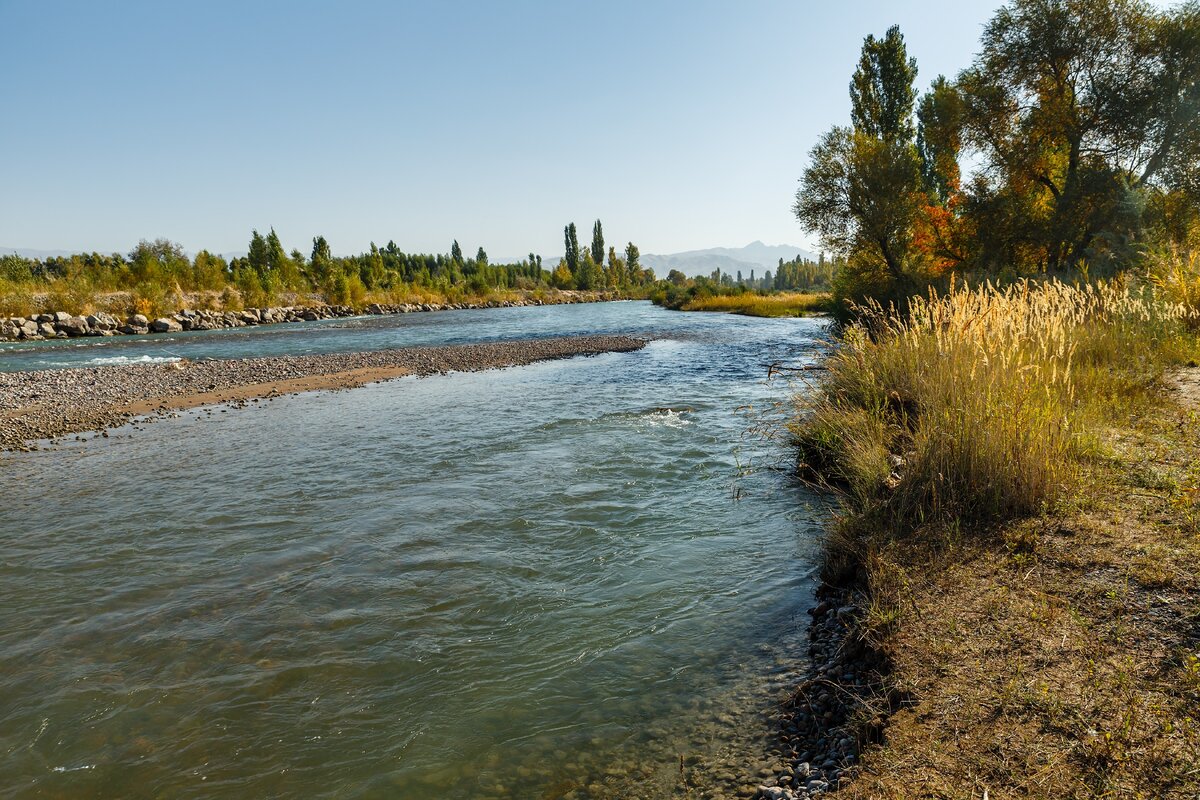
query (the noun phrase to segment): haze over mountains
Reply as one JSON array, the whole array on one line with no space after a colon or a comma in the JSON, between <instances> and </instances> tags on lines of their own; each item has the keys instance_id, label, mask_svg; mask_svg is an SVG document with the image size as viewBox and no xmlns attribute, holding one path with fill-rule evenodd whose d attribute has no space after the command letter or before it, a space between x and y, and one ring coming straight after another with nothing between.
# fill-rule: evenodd
<instances>
[{"instance_id":1,"label":"haze over mountains","mask_svg":"<svg viewBox=\"0 0 1200 800\"><path fill-rule=\"evenodd\" d=\"M641 259L644 265L652 268L659 278L663 278L674 268L691 277L710 274L717 269L735 276L740 269L748 278L750 270L756 270L760 278L764 271L777 269L779 260L789 261L797 257L816 259L816 255L806 249L792 245L767 245L757 240L740 248L717 247L671 254L642 254Z\"/></svg>"},{"instance_id":2,"label":"haze over mountains","mask_svg":"<svg viewBox=\"0 0 1200 800\"><path fill-rule=\"evenodd\" d=\"M641 258L643 265L652 268L659 278L665 278L672 269L676 269L691 277L702 275L707 276L717 269L735 276L740 269L747 278L751 270L755 270L760 278L766 270L775 270L780 259L789 261L797 257L816 259L816 255L806 249L792 245L767 245L760 241L755 241L739 248L718 247L668 254L642 253ZM42 259L59 256L70 256L74 251L0 247L0 255L15 254L28 258ZM544 259L544 267L551 268L557 264L560 256ZM228 259L245 256L245 251L222 254ZM515 263L521 258L504 259ZM492 260L501 263L499 259Z\"/></svg>"}]
</instances>

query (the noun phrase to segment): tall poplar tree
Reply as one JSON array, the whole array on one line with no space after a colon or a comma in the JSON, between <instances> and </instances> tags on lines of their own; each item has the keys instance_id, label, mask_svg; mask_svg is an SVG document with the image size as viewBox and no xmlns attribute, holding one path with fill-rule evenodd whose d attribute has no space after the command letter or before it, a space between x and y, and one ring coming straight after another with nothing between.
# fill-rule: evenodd
<instances>
[{"instance_id":1,"label":"tall poplar tree","mask_svg":"<svg viewBox=\"0 0 1200 800\"><path fill-rule=\"evenodd\" d=\"M573 275L577 273L580 263L580 254L577 236L577 229L575 223L571 222L564 229L565 259L567 267Z\"/></svg>"},{"instance_id":2,"label":"tall poplar tree","mask_svg":"<svg viewBox=\"0 0 1200 800\"><path fill-rule=\"evenodd\" d=\"M913 112L917 94L915 87L917 72L916 59L908 57L904 38L898 26L891 26L881 40L869 34L864 41L859 63L850 86L852 105L852 122L855 130L884 141L911 141L915 133L913 125Z\"/></svg>"},{"instance_id":3,"label":"tall poplar tree","mask_svg":"<svg viewBox=\"0 0 1200 800\"><path fill-rule=\"evenodd\" d=\"M591 248L591 253L593 261L598 265L603 263L605 254L604 245L604 239L601 222L598 218L594 224L593 228Z\"/></svg>"},{"instance_id":4,"label":"tall poplar tree","mask_svg":"<svg viewBox=\"0 0 1200 800\"><path fill-rule=\"evenodd\" d=\"M921 208L921 169L914 142L915 60L909 58L899 29L893 26L881 40L869 35L864 41L861 58L850 87L853 128L835 127L818 142L812 153L792 210L805 228L820 235L823 245L849 259L847 269L841 272L851 285L846 294L905 297L917 265L913 263L913 229Z\"/></svg>"}]
</instances>

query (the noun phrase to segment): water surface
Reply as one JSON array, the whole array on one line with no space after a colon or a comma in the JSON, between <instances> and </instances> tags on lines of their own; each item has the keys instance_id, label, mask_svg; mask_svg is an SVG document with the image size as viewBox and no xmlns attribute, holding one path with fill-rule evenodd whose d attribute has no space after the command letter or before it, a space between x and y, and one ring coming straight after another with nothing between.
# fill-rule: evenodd
<instances>
[{"instance_id":1,"label":"water surface","mask_svg":"<svg viewBox=\"0 0 1200 800\"><path fill-rule=\"evenodd\" d=\"M690 781L714 796L732 795L772 765L767 713L799 665L821 513L816 500L776 470L787 458L751 430L789 387L765 380L767 362L799 363L819 356L821 322L665 312L642 302L425 314L168 337L5 348L0 361L7 370L79 365L101 357L235 357L598 332L660 334L644 351L292 396L244 409L205 409L33 453L0 455L6 479L0 529L0 795L22 797L669 797Z\"/></svg>"}]
</instances>

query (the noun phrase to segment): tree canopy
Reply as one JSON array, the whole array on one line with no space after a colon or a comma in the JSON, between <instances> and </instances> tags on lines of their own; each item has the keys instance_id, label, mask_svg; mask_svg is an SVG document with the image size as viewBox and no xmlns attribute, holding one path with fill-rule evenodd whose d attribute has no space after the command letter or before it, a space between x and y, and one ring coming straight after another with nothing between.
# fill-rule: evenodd
<instances>
[{"instance_id":1,"label":"tree canopy","mask_svg":"<svg viewBox=\"0 0 1200 800\"><path fill-rule=\"evenodd\" d=\"M833 127L812 150L793 209L800 222L845 262L844 295L902 296L915 285L955 272L1024 275L1075 270L1106 271L1129 268L1156 246L1196 248L1200 235L1197 188L1200 184L1200 0L1164 10L1141 0L1010 0L986 25L975 60L953 80L939 75L919 98L915 86L917 67L896 27L879 39L868 35L850 86L852 127Z\"/></svg>"}]
</instances>

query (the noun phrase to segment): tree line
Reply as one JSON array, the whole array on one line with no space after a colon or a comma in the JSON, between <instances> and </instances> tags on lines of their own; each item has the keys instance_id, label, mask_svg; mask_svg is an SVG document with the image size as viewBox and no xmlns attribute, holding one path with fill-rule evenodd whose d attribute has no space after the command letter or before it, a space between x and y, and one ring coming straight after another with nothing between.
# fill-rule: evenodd
<instances>
[{"instance_id":1,"label":"tree line","mask_svg":"<svg viewBox=\"0 0 1200 800\"><path fill-rule=\"evenodd\" d=\"M554 270L544 269L542 257L532 252L518 262L493 264L481 246L472 257L466 256L456 239L445 254L404 253L393 240L381 248L372 242L368 251L354 256L335 256L325 236L316 236L307 255L298 249L286 250L273 228L266 234L253 230L246 255L229 259L204 249L189 257L181 245L166 239L142 240L128 254L85 253L34 260L17 255L0 256L0 294L11 295L48 290L57 295L54 301L81 307L98 293L126 291L160 305L166 294L221 292L249 305L269 305L282 294L318 295L328 303L358 305L373 295L410 292L439 294L446 297L483 296L496 292L559 289L634 292L656 280L652 270L641 267L639 248L630 241L619 255L612 247L605 252L601 221L595 221L591 249L580 255L573 222L567 226L567 254Z\"/></svg>"},{"instance_id":2,"label":"tree line","mask_svg":"<svg viewBox=\"0 0 1200 800\"><path fill-rule=\"evenodd\" d=\"M593 225L592 240L589 248L581 252L575 222L570 222L564 229L564 255L550 276L550 283L557 288L571 288L583 290L605 289L622 290L647 286L655 282L654 270L641 266L639 248L631 242L627 243L622 253L618 254L614 246L609 246L606 251L602 223L597 219Z\"/></svg>"},{"instance_id":3,"label":"tree line","mask_svg":"<svg viewBox=\"0 0 1200 800\"><path fill-rule=\"evenodd\" d=\"M1200 238L1200 3L1195 0L1164 10L1139 0L1012 0L987 23L975 61L952 79L939 75L922 95L916 88L918 70L898 26L866 39L850 85L851 125L831 128L812 150L793 209L801 224L843 261L836 287L843 297L903 298L919 287L953 273L1009 277L1049 274L1101 275L1136 266L1164 251L1195 250Z\"/></svg>"}]
</instances>

